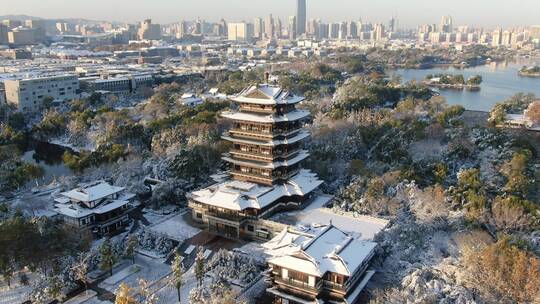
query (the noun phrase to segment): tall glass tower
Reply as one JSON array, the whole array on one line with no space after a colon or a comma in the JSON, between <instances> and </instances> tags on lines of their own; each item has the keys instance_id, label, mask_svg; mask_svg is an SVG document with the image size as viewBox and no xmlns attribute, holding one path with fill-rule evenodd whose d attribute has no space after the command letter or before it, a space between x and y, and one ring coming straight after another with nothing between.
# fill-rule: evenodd
<instances>
[{"instance_id":1,"label":"tall glass tower","mask_svg":"<svg viewBox=\"0 0 540 304\"><path fill-rule=\"evenodd\" d=\"M297 4L296 23L296 36L300 36L306 32L306 0L297 0Z\"/></svg>"}]
</instances>

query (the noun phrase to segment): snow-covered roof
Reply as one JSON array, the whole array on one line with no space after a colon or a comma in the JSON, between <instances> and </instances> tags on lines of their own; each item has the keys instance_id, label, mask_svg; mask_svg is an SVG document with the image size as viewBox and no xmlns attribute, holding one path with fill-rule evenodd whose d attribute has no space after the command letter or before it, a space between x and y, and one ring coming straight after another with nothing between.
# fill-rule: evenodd
<instances>
[{"instance_id":1,"label":"snow-covered roof","mask_svg":"<svg viewBox=\"0 0 540 304\"><path fill-rule=\"evenodd\" d=\"M279 87L266 84L261 84L249 87L245 89L236 96L232 98L233 101L243 103L250 103L266 105L287 104L295 104L300 102L304 100L304 98L300 96L297 96L289 92L284 90Z\"/></svg>"},{"instance_id":2,"label":"snow-covered roof","mask_svg":"<svg viewBox=\"0 0 540 304\"><path fill-rule=\"evenodd\" d=\"M102 204L101 206L92 209L92 212L96 214L104 214L111 211L122 207L128 204L129 202L130 201L122 200L114 200L107 204Z\"/></svg>"},{"instance_id":3,"label":"snow-covered roof","mask_svg":"<svg viewBox=\"0 0 540 304\"><path fill-rule=\"evenodd\" d=\"M266 169L273 169L281 167L290 166L294 165L307 158L310 154L305 150L301 150L296 156L290 159L281 161L276 161L269 163L263 163L249 162L236 159L226 156L221 159L231 163L241 165Z\"/></svg>"},{"instance_id":4,"label":"snow-covered roof","mask_svg":"<svg viewBox=\"0 0 540 304\"><path fill-rule=\"evenodd\" d=\"M104 203L95 208L90 208L84 207L76 203L64 203L66 204L59 203L54 205L54 211L62 215L73 218L81 218L86 217L92 214L104 214L129 204L129 201L125 200L114 200L108 203Z\"/></svg>"},{"instance_id":5,"label":"snow-covered roof","mask_svg":"<svg viewBox=\"0 0 540 304\"><path fill-rule=\"evenodd\" d=\"M318 277L322 277L325 273L330 272L347 276L351 276L367 261L373 256L375 248L377 244L373 242L358 239L342 231L330 224L314 237L310 240L300 245L296 243L291 243L291 248L299 248L294 253L290 253L270 259L268 263Z\"/></svg>"},{"instance_id":6,"label":"snow-covered roof","mask_svg":"<svg viewBox=\"0 0 540 304\"><path fill-rule=\"evenodd\" d=\"M84 185L78 188L65 192L61 193L62 196L69 198L76 201L86 202L90 202L98 200L117 193L122 191L126 188L121 187L113 186L103 181L99 181L90 184Z\"/></svg>"},{"instance_id":7,"label":"snow-covered roof","mask_svg":"<svg viewBox=\"0 0 540 304\"><path fill-rule=\"evenodd\" d=\"M286 183L278 185L265 186L254 183L231 180L211 186L207 188L190 193L190 198L197 202L222 208L239 211L244 210L248 208L261 209L275 202L279 199L285 197L290 197L294 195L299 195L303 196L311 192L323 183L315 174L308 170L300 170L300 172L291 178Z\"/></svg>"},{"instance_id":8,"label":"snow-covered roof","mask_svg":"<svg viewBox=\"0 0 540 304\"><path fill-rule=\"evenodd\" d=\"M234 112L226 111L221 114L222 117L234 120L263 123L271 123L291 121L295 121L306 118L310 116L310 112L306 110L297 110L281 115L270 115L250 113L238 112Z\"/></svg>"},{"instance_id":9,"label":"snow-covered roof","mask_svg":"<svg viewBox=\"0 0 540 304\"><path fill-rule=\"evenodd\" d=\"M242 143L255 145L266 146L271 146L271 147L275 146L288 144L292 144L305 139L311 135L308 131L302 130L292 137L280 140L260 141L249 139L231 137L228 133L224 134L222 138L229 141Z\"/></svg>"}]
</instances>

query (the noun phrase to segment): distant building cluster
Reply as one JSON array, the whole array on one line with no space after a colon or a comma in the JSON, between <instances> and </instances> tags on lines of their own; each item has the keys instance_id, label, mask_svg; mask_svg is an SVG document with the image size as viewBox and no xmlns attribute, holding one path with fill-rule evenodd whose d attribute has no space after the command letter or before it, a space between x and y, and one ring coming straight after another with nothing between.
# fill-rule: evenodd
<instances>
[{"instance_id":1,"label":"distant building cluster","mask_svg":"<svg viewBox=\"0 0 540 304\"><path fill-rule=\"evenodd\" d=\"M479 44L495 48L506 48L530 50L540 49L540 24L527 27L487 29L456 24L451 16L443 16L438 24L426 24L410 30L400 28L398 19L394 16L386 23L374 23L362 21L325 22L319 19L308 18L306 0L295 0L296 9L294 14L284 20L270 14L265 17L257 17L250 21L225 21L209 22L199 18L191 21L183 20L170 24L156 24L149 18L135 24L66 20L3 20L0 25L0 101L14 105L19 111L38 112L51 105L61 105L72 99L81 98L98 93L101 97L119 101L140 98L151 93L154 86L192 77L200 77L216 71L246 70L280 64L298 59L330 56L341 48L366 49L377 47L388 49L416 48L423 49L434 46L461 50L466 46ZM198 104L187 99L186 104ZM193 96L198 100L202 96Z\"/></svg>"},{"instance_id":2,"label":"distant building cluster","mask_svg":"<svg viewBox=\"0 0 540 304\"><path fill-rule=\"evenodd\" d=\"M481 28L470 27L465 25L455 26L451 16L442 16L439 24L429 24L423 25L418 28L418 40L421 42L428 42L434 44L481 44L490 45L494 47L502 46L516 48L529 47L538 47L540 44L540 25L534 25L529 27L513 28L506 29L498 28L492 31Z\"/></svg>"}]
</instances>

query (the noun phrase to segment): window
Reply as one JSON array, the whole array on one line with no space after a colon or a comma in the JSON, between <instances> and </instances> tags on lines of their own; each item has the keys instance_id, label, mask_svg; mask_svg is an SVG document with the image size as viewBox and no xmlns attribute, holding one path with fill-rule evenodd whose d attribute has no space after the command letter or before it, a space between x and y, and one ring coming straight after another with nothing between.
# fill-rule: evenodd
<instances>
[{"instance_id":1,"label":"window","mask_svg":"<svg viewBox=\"0 0 540 304\"><path fill-rule=\"evenodd\" d=\"M253 232L254 230L254 226L252 225L247 225L247 229L249 232Z\"/></svg>"},{"instance_id":2,"label":"window","mask_svg":"<svg viewBox=\"0 0 540 304\"><path fill-rule=\"evenodd\" d=\"M196 218L198 219L202 219L202 214L197 212L196 214Z\"/></svg>"}]
</instances>

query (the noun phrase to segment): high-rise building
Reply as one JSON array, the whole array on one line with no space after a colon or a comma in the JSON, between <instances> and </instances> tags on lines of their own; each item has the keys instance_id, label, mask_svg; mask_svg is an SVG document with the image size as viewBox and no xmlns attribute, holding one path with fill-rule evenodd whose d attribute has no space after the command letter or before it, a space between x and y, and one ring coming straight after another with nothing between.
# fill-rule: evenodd
<instances>
[{"instance_id":1,"label":"high-rise building","mask_svg":"<svg viewBox=\"0 0 540 304\"><path fill-rule=\"evenodd\" d=\"M276 38L280 38L282 36L283 28L282 23L280 18L276 18L275 20L274 18L274 35Z\"/></svg>"},{"instance_id":2,"label":"high-rise building","mask_svg":"<svg viewBox=\"0 0 540 304\"><path fill-rule=\"evenodd\" d=\"M248 41L252 39L253 37L253 26L245 22L241 22L239 23L228 23L228 40L235 41Z\"/></svg>"},{"instance_id":3,"label":"high-rise building","mask_svg":"<svg viewBox=\"0 0 540 304\"><path fill-rule=\"evenodd\" d=\"M306 30L307 34L314 38L319 39L321 38L319 34L319 25L320 21L315 19L310 19L307 24L307 26Z\"/></svg>"},{"instance_id":4,"label":"high-rise building","mask_svg":"<svg viewBox=\"0 0 540 304\"><path fill-rule=\"evenodd\" d=\"M339 23L338 39L341 40L345 40L347 37L347 23L341 22L343 23Z\"/></svg>"},{"instance_id":5,"label":"high-rise building","mask_svg":"<svg viewBox=\"0 0 540 304\"><path fill-rule=\"evenodd\" d=\"M296 16L290 16L288 20L288 36L290 40L295 40L297 36L296 35L297 26L296 21Z\"/></svg>"},{"instance_id":6,"label":"high-rise building","mask_svg":"<svg viewBox=\"0 0 540 304\"><path fill-rule=\"evenodd\" d=\"M4 24L0 24L0 45L5 44L3 45L8 44L8 27Z\"/></svg>"},{"instance_id":7,"label":"high-rise building","mask_svg":"<svg viewBox=\"0 0 540 304\"><path fill-rule=\"evenodd\" d=\"M512 31L507 30L503 32L502 37L501 44L507 46L511 44L513 34Z\"/></svg>"},{"instance_id":8,"label":"high-rise building","mask_svg":"<svg viewBox=\"0 0 540 304\"><path fill-rule=\"evenodd\" d=\"M453 18L450 16L443 16L442 15L441 20L439 31L443 33L448 33L453 31Z\"/></svg>"},{"instance_id":9,"label":"high-rise building","mask_svg":"<svg viewBox=\"0 0 540 304\"><path fill-rule=\"evenodd\" d=\"M540 25L534 25L530 27L528 31L530 39L540 39Z\"/></svg>"},{"instance_id":10,"label":"high-rise building","mask_svg":"<svg viewBox=\"0 0 540 304\"><path fill-rule=\"evenodd\" d=\"M194 22L193 27L192 35L203 35L205 32L205 22L199 18Z\"/></svg>"},{"instance_id":11,"label":"high-rise building","mask_svg":"<svg viewBox=\"0 0 540 304\"><path fill-rule=\"evenodd\" d=\"M297 25L296 34L299 36L304 35L306 31L306 0L297 0L297 4L296 21Z\"/></svg>"},{"instance_id":12,"label":"high-rise building","mask_svg":"<svg viewBox=\"0 0 540 304\"><path fill-rule=\"evenodd\" d=\"M224 30L223 31L222 36L227 36L228 29L227 22L223 19L222 18L219 22L220 27Z\"/></svg>"},{"instance_id":13,"label":"high-rise building","mask_svg":"<svg viewBox=\"0 0 540 304\"><path fill-rule=\"evenodd\" d=\"M152 20L151 19L147 19L142 22L141 21L141 26L138 33L138 39L141 40L160 40L161 38L161 28L159 24L152 24Z\"/></svg>"},{"instance_id":14,"label":"high-rise building","mask_svg":"<svg viewBox=\"0 0 540 304\"><path fill-rule=\"evenodd\" d=\"M320 39L325 38L329 38L329 25L325 23L320 22L319 25L319 37Z\"/></svg>"},{"instance_id":15,"label":"high-rise building","mask_svg":"<svg viewBox=\"0 0 540 304\"><path fill-rule=\"evenodd\" d=\"M34 30L35 40L38 42L44 42L46 39L46 25L44 20L36 20L28 19L30 20L26 20L25 25L29 28Z\"/></svg>"},{"instance_id":16,"label":"high-rise building","mask_svg":"<svg viewBox=\"0 0 540 304\"><path fill-rule=\"evenodd\" d=\"M181 21L177 24L176 28L176 32L175 37L178 39L180 39L184 37L188 32L188 28L189 26L186 21Z\"/></svg>"},{"instance_id":17,"label":"high-rise building","mask_svg":"<svg viewBox=\"0 0 540 304\"><path fill-rule=\"evenodd\" d=\"M265 18L264 25L264 33L266 38L273 38L274 36L274 19L271 13L270 15Z\"/></svg>"},{"instance_id":18,"label":"high-rise building","mask_svg":"<svg viewBox=\"0 0 540 304\"><path fill-rule=\"evenodd\" d=\"M22 45L28 45L35 44L37 43L35 30L20 26L22 27L19 27L15 28L8 32L8 40L9 44L17 46Z\"/></svg>"},{"instance_id":19,"label":"high-rise building","mask_svg":"<svg viewBox=\"0 0 540 304\"><path fill-rule=\"evenodd\" d=\"M263 38L264 30L264 26L263 19L259 17L258 17L253 20L254 27L254 37L258 39L259 39Z\"/></svg>"},{"instance_id":20,"label":"high-rise building","mask_svg":"<svg viewBox=\"0 0 540 304\"><path fill-rule=\"evenodd\" d=\"M385 34L385 28L383 24L376 24L374 30L374 38L372 38L376 41L380 41L382 40L386 37Z\"/></svg>"},{"instance_id":21,"label":"high-rise building","mask_svg":"<svg viewBox=\"0 0 540 304\"><path fill-rule=\"evenodd\" d=\"M496 46L494 47L501 45L502 41L502 30L498 29L494 31L492 35L492 46Z\"/></svg>"},{"instance_id":22,"label":"high-rise building","mask_svg":"<svg viewBox=\"0 0 540 304\"><path fill-rule=\"evenodd\" d=\"M397 19L394 17L392 17L389 22L388 26L388 30L391 32L395 32L397 29Z\"/></svg>"},{"instance_id":23,"label":"high-rise building","mask_svg":"<svg viewBox=\"0 0 540 304\"><path fill-rule=\"evenodd\" d=\"M338 39L339 35L340 25L339 23L330 23L328 26L328 38L333 39Z\"/></svg>"},{"instance_id":24,"label":"high-rise building","mask_svg":"<svg viewBox=\"0 0 540 304\"><path fill-rule=\"evenodd\" d=\"M347 38L356 39L358 36L358 30L357 23L352 21L351 22L347 22Z\"/></svg>"}]
</instances>

